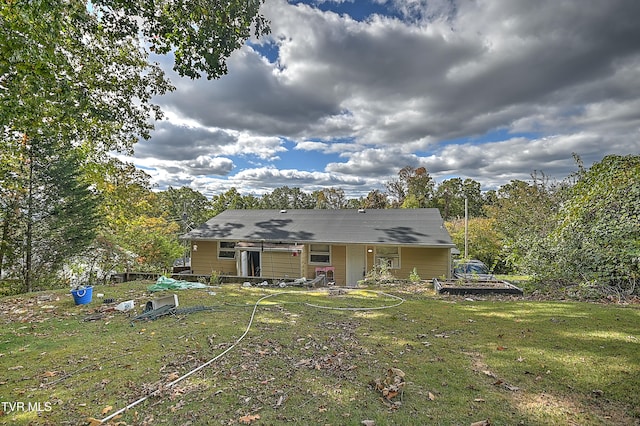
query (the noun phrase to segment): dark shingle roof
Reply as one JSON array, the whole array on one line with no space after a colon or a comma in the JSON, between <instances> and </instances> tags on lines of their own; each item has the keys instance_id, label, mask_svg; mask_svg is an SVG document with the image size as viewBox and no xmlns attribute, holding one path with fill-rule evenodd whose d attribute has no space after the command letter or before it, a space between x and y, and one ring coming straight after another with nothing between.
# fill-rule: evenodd
<instances>
[{"instance_id":1,"label":"dark shingle roof","mask_svg":"<svg viewBox=\"0 0 640 426\"><path fill-rule=\"evenodd\" d=\"M351 209L331 210L302 210L226 210L195 229L184 235L182 239L193 240L262 241L268 242L299 243L346 243L411 245L435 247L455 247L444 225L438 209L385 209L360 211Z\"/></svg>"}]
</instances>

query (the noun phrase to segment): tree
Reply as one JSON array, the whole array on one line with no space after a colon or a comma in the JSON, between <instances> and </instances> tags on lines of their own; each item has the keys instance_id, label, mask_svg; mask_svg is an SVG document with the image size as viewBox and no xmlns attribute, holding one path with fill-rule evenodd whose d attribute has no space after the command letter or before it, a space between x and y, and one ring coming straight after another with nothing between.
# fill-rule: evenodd
<instances>
[{"instance_id":1,"label":"tree","mask_svg":"<svg viewBox=\"0 0 640 426\"><path fill-rule=\"evenodd\" d=\"M531 183L515 180L499 188L495 204L486 207L488 217L495 220L497 231L504 236L505 248L508 254L507 262L526 273L534 273L539 263L533 249L545 251L544 240L556 227L556 215L566 194L566 185L562 183L550 184L543 174L533 173Z\"/></svg>"},{"instance_id":2,"label":"tree","mask_svg":"<svg viewBox=\"0 0 640 426\"><path fill-rule=\"evenodd\" d=\"M76 197L78 207L83 206L82 197L88 197L78 182L90 183L82 176L85 166L106 156L107 151L129 149L138 136L148 136L150 113L156 110L149 104L151 97L166 91L169 86L162 78L158 80L159 68L146 62L132 39L116 40L104 32L98 18L88 11L85 3L77 1L58 2L45 0L29 2L18 1L0 2L0 115L3 119L0 135L3 147L8 147L3 158L21 178L9 185L3 181L4 188L13 192L10 203L18 207L16 215L5 215L14 231L13 247L20 247L21 256L15 256L14 260L20 259L24 290L31 291L33 279L51 276L63 264L61 256L71 257L91 242L79 225L88 223L93 214L87 210L86 215L78 214L68 207L62 209L57 202L66 197ZM72 248L51 250L72 233L79 232ZM59 220L65 215L78 220ZM52 214L53 205L60 209Z\"/></svg>"},{"instance_id":3,"label":"tree","mask_svg":"<svg viewBox=\"0 0 640 426\"><path fill-rule=\"evenodd\" d=\"M540 260L541 274L557 277L568 282L587 282L602 287L614 287L626 292L633 292L640 274L640 156L613 156L608 156L587 170L582 169L577 176L577 182L569 191L569 197L558 213L558 226L547 239L547 246L554 248Z\"/></svg>"},{"instance_id":4,"label":"tree","mask_svg":"<svg viewBox=\"0 0 640 426\"><path fill-rule=\"evenodd\" d=\"M214 214L210 201L204 195L199 192L187 187L176 188L170 187L168 189L157 193L158 199L158 208L167 215L167 219L179 225L181 233L185 233L198 226L210 219Z\"/></svg>"},{"instance_id":5,"label":"tree","mask_svg":"<svg viewBox=\"0 0 640 426\"><path fill-rule=\"evenodd\" d=\"M287 186L276 188L271 192L263 195L260 200L260 207L266 209L309 209L313 208L315 204L315 200L312 195L304 192L299 188L290 188Z\"/></svg>"},{"instance_id":6,"label":"tree","mask_svg":"<svg viewBox=\"0 0 640 426\"><path fill-rule=\"evenodd\" d=\"M479 217L484 216L484 208L485 202L482 194L481 187L480 183L472 179L466 178L462 183L462 189L463 195L468 201L468 213L469 217Z\"/></svg>"},{"instance_id":7,"label":"tree","mask_svg":"<svg viewBox=\"0 0 640 426\"><path fill-rule=\"evenodd\" d=\"M398 178L390 181L386 185L387 191L392 199L391 206L394 208L402 207L407 208L412 208L427 207L432 198L435 184L425 167L414 168L410 166L406 166L398 172ZM406 198L410 196L412 198L405 203Z\"/></svg>"},{"instance_id":8,"label":"tree","mask_svg":"<svg viewBox=\"0 0 640 426\"><path fill-rule=\"evenodd\" d=\"M316 200L316 208L321 209L341 209L346 207L347 203L346 197L344 192L345 191L339 188L325 188L318 191L314 191L313 195Z\"/></svg>"},{"instance_id":9,"label":"tree","mask_svg":"<svg viewBox=\"0 0 640 426\"><path fill-rule=\"evenodd\" d=\"M0 277L4 277L6 269L12 265L16 265L20 255L18 250L20 214L20 204L24 196L24 169L25 165L24 146L16 141L0 139L0 221L1 225L0 244Z\"/></svg>"},{"instance_id":10,"label":"tree","mask_svg":"<svg viewBox=\"0 0 640 426\"><path fill-rule=\"evenodd\" d=\"M202 71L209 78L214 78L227 73L226 58L235 50L241 47L252 33L257 37L267 34L269 30L268 22L259 13L259 9L264 0L172 0L91 0L94 13L100 17L105 27L117 36L134 36L141 33L150 51L159 54L173 53L175 60L174 70L183 77L199 78Z\"/></svg>"},{"instance_id":11,"label":"tree","mask_svg":"<svg viewBox=\"0 0 640 426\"><path fill-rule=\"evenodd\" d=\"M180 233L180 225L174 221L161 196L151 190L150 177L132 164L124 163L112 158L108 163L95 163L86 169L86 173L95 184L95 190L100 196L100 205L101 215L106 219L98 231L98 236L91 246L90 254L77 260L79 264L87 265L90 271L88 275L97 279L104 279L112 273L127 270L156 270L160 272L170 267L174 259L182 255L183 248L177 237Z\"/></svg>"},{"instance_id":12,"label":"tree","mask_svg":"<svg viewBox=\"0 0 640 426\"><path fill-rule=\"evenodd\" d=\"M184 252L184 248L176 237L180 229L177 223L169 221L162 217L146 216L141 216L131 221L127 232L121 240L127 248L135 254L135 262L131 265L133 269L145 271L151 271L162 272L171 267L174 260L183 256Z\"/></svg>"},{"instance_id":13,"label":"tree","mask_svg":"<svg viewBox=\"0 0 640 426\"><path fill-rule=\"evenodd\" d=\"M468 220L467 238L468 254L469 258L477 259L482 261L487 265L496 273L503 273L509 270L504 260L503 243L503 238L496 228L495 219L475 217ZM451 236L453 241L459 249L464 247L465 233L465 226L463 218L445 222L446 227Z\"/></svg>"},{"instance_id":14,"label":"tree","mask_svg":"<svg viewBox=\"0 0 640 426\"><path fill-rule=\"evenodd\" d=\"M367 209L382 209L386 208L388 203L386 194L378 190L371 190L367 195L361 203L361 207Z\"/></svg>"},{"instance_id":15,"label":"tree","mask_svg":"<svg viewBox=\"0 0 640 426\"><path fill-rule=\"evenodd\" d=\"M149 60L149 53L174 53L176 71L181 75L196 78L203 72L210 78L215 78L226 72L225 58L250 36L251 26L259 36L268 31L267 23L258 12L262 0L203 0L199 1L131 0L28 0L0 1L0 142L3 147L1 193L11 195L2 202L2 240L0 244L2 267L20 257L14 252L20 238L29 239L30 232L19 233L19 229L32 229L30 214L17 214L24 200L40 200L56 194L53 186L28 188L31 179L4 179L18 172L22 164L21 151L17 146L24 139L30 146L29 154L44 164L66 151L83 154L71 161L80 173L89 173L93 163L109 162L109 152L129 152L140 137L149 138L153 119L162 118L161 110L150 101L155 97L172 89L159 66ZM56 185L73 187L81 176L59 173L59 179L71 179ZM28 269L35 264L31 256L25 264ZM35 143L46 145L46 149L34 150ZM33 240L21 243L28 248ZM48 267L54 267L58 262L50 262Z\"/></svg>"},{"instance_id":16,"label":"tree","mask_svg":"<svg viewBox=\"0 0 640 426\"><path fill-rule=\"evenodd\" d=\"M58 144L47 139L35 140L23 137L21 142L23 163L13 171L13 177L17 184L14 188L17 192L9 195L8 209L3 211L3 245L11 255L12 262L7 271L10 276L19 276L22 281L22 290L29 292L34 289L34 281L49 285L53 280L54 274L63 264L65 259L81 253L94 239L99 222L97 198L79 173L80 158L76 150L70 151L62 150ZM11 229L11 234L7 233L7 229Z\"/></svg>"},{"instance_id":17,"label":"tree","mask_svg":"<svg viewBox=\"0 0 640 426\"><path fill-rule=\"evenodd\" d=\"M227 191L221 194L213 196L211 202L213 209L214 216L228 209L247 209L258 208L259 200L254 197L243 197L234 186Z\"/></svg>"}]
</instances>

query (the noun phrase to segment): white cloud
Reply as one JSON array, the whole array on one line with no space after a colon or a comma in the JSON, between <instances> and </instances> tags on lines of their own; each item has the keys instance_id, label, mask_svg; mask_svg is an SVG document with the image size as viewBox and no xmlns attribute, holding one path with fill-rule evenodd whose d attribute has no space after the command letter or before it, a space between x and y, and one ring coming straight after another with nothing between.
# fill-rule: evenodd
<instances>
[{"instance_id":1,"label":"white cloud","mask_svg":"<svg viewBox=\"0 0 640 426\"><path fill-rule=\"evenodd\" d=\"M402 0L376 1L397 11L396 17L378 15L364 21L283 0L268 0L263 10L271 21L272 35L234 53L228 61L230 74L214 81L172 78L178 89L159 100L170 121L159 125L150 142L141 142L136 149L136 162L154 168L160 182L188 182L215 191L232 186L250 193L286 185L312 190L325 186L341 186L366 192L380 185L405 165L424 166L439 179L455 176L474 178L486 188L498 186L512 179L526 179L534 169L562 179L574 169L571 153L581 154L587 165L609 154L640 153L640 25L640 2L633 0L594 0L587 8L582 0L486 0L482 1L424 0ZM334 155L323 172L305 171L302 159L297 169L278 170L279 161L318 154ZM275 63L259 55L260 43L271 43L280 53ZM239 158L252 158L261 168L238 170ZM294 141L290 151L284 141Z\"/></svg>"}]
</instances>

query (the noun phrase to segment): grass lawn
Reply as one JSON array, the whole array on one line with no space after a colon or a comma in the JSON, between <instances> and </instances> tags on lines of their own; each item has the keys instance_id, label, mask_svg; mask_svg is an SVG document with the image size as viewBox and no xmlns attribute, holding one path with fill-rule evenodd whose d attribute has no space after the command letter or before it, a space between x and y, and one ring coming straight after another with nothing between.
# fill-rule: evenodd
<instances>
[{"instance_id":1,"label":"grass lawn","mask_svg":"<svg viewBox=\"0 0 640 426\"><path fill-rule=\"evenodd\" d=\"M467 425L489 419L492 425L640 425L640 307L574 302L530 301L514 297L472 299L436 295L429 285L359 289L348 293L290 288L243 288L237 285L149 294L149 281L95 287L91 304L76 306L69 292L61 290L0 298L0 409L0 425L87 425L89 417L100 420L153 392L146 400L109 421L119 425L162 424L194 425L211 424L415 425L420 424ZM214 309L135 323L131 321L152 297L176 293L181 307L206 306ZM404 371L404 392L384 397L372 384L383 379L391 367ZM119 301L135 299L134 313L106 312L97 292ZM260 302L247 335L235 347L230 348L246 331L256 303L263 295L276 294ZM229 349L227 353L197 372L176 383L176 379ZM403 304L385 309L352 309L385 307L399 303L377 289L404 298Z\"/></svg>"}]
</instances>

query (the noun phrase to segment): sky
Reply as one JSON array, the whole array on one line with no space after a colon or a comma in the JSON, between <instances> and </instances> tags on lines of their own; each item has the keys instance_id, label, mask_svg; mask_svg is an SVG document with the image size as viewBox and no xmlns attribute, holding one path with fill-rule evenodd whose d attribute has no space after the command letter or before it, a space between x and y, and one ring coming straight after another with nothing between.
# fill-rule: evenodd
<instances>
[{"instance_id":1,"label":"sky","mask_svg":"<svg viewBox=\"0 0 640 426\"><path fill-rule=\"evenodd\" d=\"M354 198L382 189L404 166L425 167L437 183L456 177L479 181L483 190L495 189L515 179L530 181L533 173L560 181L577 169L573 154L577 154L587 167L609 155L640 154L640 0L266 0L261 12L271 21L271 35L249 41L228 59L228 74L216 80L180 78L171 71L172 57L158 58L177 90L156 99L167 117L157 124L150 140L136 143L134 157L123 157L150 175L158 190L187 186L210 197L235 187L240 193L260 196L284 185L310 192L331 186Z\"/></svg>"}]
</instances>

